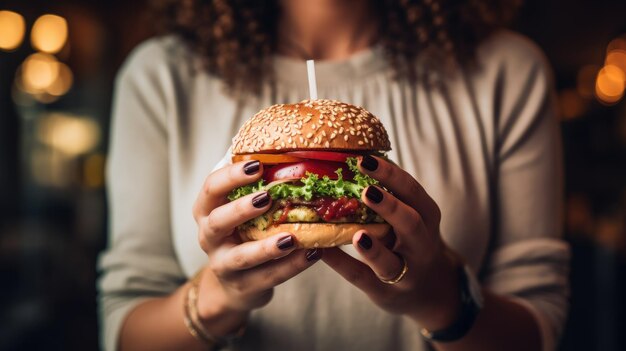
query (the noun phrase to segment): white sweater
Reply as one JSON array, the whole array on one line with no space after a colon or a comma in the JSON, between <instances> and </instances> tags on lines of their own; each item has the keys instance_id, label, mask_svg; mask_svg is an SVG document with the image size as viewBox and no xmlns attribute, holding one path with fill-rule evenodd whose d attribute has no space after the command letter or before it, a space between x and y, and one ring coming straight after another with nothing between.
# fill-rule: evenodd
<instances>
[{"instance_id":1,"label":"white sweater","mask_svg":"<svg viewBox=\"0 0 626 351\"><path fill-rule=\"evenodd\" d=\"M481 278L483 285L496 293L513 296L539 320L545 350L552 350L566 319L569 251L561 237L561 165L558 127L554 111L550 71L540 51L532 43L517 34L500 31L479 46L476 67L462 70L455 66L442 73L433 57L418 61L420 76L416 85L394 79L380 47L364 51L342 62L316 62L319 96L361 105L379 117L388 130L392 146L390 157L412 174L438 203L442 212L441 234L450 247L460 253ZM172 36L148 40L134 51L118 76L114 104L110 154L107 171L111 219L109 249L101 256L100 298L104 347L113 351L125 316L142 299L171 293L208 260L197 242L197 228L190 210L203 181L225 153L240 125L257 111L274 103L296 102L308 97L305 62L282 57L275 57L276 85L256 98L233 98L223 94L221 81L199 69L198 60L178 38ZM411 321L379 310L366 296L321 262L277 288L271 304L253 312L247 331L238 348L244 350L423 350L427 349Z\"/></svg>"}]
</instances>

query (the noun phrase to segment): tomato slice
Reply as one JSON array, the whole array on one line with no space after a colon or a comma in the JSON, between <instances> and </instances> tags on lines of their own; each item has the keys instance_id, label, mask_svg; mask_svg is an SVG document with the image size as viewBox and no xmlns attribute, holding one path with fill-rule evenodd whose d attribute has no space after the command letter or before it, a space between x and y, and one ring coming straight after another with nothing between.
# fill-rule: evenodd
<instances>
[{"instance_id":1,"label":"tomato slice","mask_svg":"<svg viewBox=\"0 0 626 351\"><path fill-rule=\"evenodd\" d=\"M359 155L346 153L325 151L293 151L285 153L285 155L293 156L306 159L322 160L340 162L345 162L347 158L352 157L356 157Z\"/></svg>"},{"instance_id":2,"label":"tomato slice","mask_svg":"<svg viewBox=\"0 0 626 351\"><path fill-rule=\"evenodd\" d=\"M233 155L232 158L232 162L234 163L242 161L257 160L264 164L273 164L290 163L302 161L302 159L298 157L288 155L283 153L284 154L255 154Z\"/></svg>"},{"instance_id":3,"label":"tomato slice","mask_svg":"<svg viewBox=\"0 0 626 351\"><path fill-rule=\"evenodd\" d=\"M337 169L342 169L342 174L344 179L352 179L354 176L345 163L316 160L308 160L300 162L276 165L271 167L266 167L264 171L263 179L268 183L278 180L289 179L299 179L305 177L307 172L313 173L319 175L320 177L327 176L331 179L338 179L336 172Z\"/></svg>"}]
</instances>

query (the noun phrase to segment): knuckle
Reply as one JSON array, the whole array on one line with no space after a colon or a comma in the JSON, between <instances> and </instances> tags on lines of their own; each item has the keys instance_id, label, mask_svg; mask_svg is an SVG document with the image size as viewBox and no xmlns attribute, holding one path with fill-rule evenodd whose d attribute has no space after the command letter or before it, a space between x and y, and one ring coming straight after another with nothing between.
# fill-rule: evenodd
<instances>
[{"instance_id":1,"label":"knuckle","mask_svg":"<svg viewBox=\"0 0 626 351\"><path fill-rule=\"evenodd\" d=\"M198 241L201 248L205 253L208 253L209 249L209 245L208 240L206 236L203 231L199 231L198 234Z\"/></svg>"},{"instance_id":2,"label":"knuckle","mask_svg":"<svg viewBox=\"0 0 626 351\"><path fill-rule=\"evenodd\" d=\"M211 196L212 190L213 190L212 187L211 175L209 175L205 180L203 184L202 191L203 195L207 197Z\"/></svg>"},{"instance_id":3,"label":"knuckle","mask_svg":"<svg viewBox=\"0 0 626 351\"><path fill-rule=\"evenodd\" d=\"M232 255L231 262L231 264L235 271L236 270L240 270L244 269L249 266L249 259L246 254L238 250Z\"/></svg>"},{"instance_id":4,"label":"knuckle","mask_svg":"<svg viewBox=\"0 0 626 351\"><path fill-rule=\"evenodd\" d=\"M276 254L277 248L274 240L273 239L269 239L264 241L262 247L261 245L262 250L262 254L267 258L272 258L276 256Z\"/></svg>"},{"instance_id":5,"label":"knuckle","mask_svg":"<svg viewBox=\"0 0 626 351\"><path fill-rule=\"evenodd\" d=\"M384 162L380 164L382 165L380 174L381 178L386 179L393 179L394 175L394 167L387 163L388 162Z\"/></svg>"},{"instance_id":6,"label":"knuckle","mask_svg":"<svg viewBox=\"0 0 626 351\"><path fill-rule=\"evenodd\" d=\"M395 213L400 209L400 205L399 201L391 196L387 196L388 201L386 205L387 206L384 206L389 213Z\"/></svg>"},{"instance_id":7,"label":"knuckle","mask_svg":"<svg viewBox=\"0 0 626 351\"><path fill-rule=\"evenodd\" d=\"M244 295L247 293L249 285L245 283L242 279L234 279L229 282L229 284L230 288L238 294L240 295Z\"/></svg>"},{"instance_id":8,"label":"knuckle","mask_svg":"<svg viewBox=\"0 0 626 351\"><path fill-rule=\"evenodd\" d=\"M204 220L204 228L207 233L218 233L222 231L223 229L222 227L216 219L216 215L215 211L212 211Z\"/></svg>"}]
</instances>

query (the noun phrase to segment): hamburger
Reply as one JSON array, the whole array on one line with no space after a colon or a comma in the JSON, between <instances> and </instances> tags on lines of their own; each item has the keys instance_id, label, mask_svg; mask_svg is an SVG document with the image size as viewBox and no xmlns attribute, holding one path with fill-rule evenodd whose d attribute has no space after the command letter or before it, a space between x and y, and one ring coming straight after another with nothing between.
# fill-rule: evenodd
<instances>
[{"instance_id":1,"label":"hamburger","mask_svg":"<svg viewBox=\"0 0 626 351\"><path fill-rule=\"evenodd\" d=\"M239 226L237 230L243 240L259 240L281 232L291 232L295 237L300 248L333 247L350 243L355 232L363 228L374 237L383 238L391 231L391 226L361 201L361 193L368 186L378 184L376 180L360 172L357 166L357 157L368 154L384 157L390 146L388 135L378 118L363 108L335 100L315 99L292 104L280 104L271 106L258 112L242 126L232 143L232 162L259 160L264 166L263 177L256 183L235 189L228 195L231 201L258 191L267 191L272 199L272 207L262 215Z\"/></svg>"}]
</instances>

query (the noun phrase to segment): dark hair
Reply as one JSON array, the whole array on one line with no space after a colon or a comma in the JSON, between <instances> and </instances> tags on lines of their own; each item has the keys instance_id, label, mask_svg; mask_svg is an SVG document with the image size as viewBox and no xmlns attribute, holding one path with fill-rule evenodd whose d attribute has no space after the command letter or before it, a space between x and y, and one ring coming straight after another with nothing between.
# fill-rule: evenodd
<instances>
[{"instance_id":1,"label":"dark hair","mask_svg":"<svg viewBox=\"0 0 626 351\"><path fill-rule=\"evenodd\" d=\"M158 23L161 33L175 33L185 40L203 59L207 70L222 79L229 91L246 90L254 93L258 92L263 81L274 76L270 58L277 48L276 33L280 10L278 0L157 0L156 5ZM507 24L513 16L521 0L376 0L372 4L380 15L380 42L397 74L414 80L415 76L413 63L420 52L430 47L436 47L454 56L461 62L470 61L478 43L494 30Z\"/></svg>"}]
</instances>

